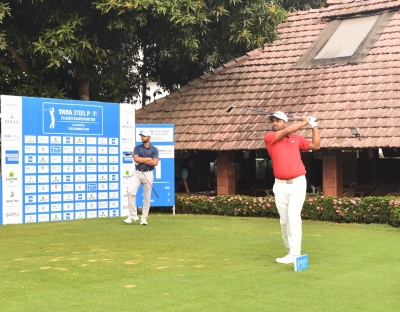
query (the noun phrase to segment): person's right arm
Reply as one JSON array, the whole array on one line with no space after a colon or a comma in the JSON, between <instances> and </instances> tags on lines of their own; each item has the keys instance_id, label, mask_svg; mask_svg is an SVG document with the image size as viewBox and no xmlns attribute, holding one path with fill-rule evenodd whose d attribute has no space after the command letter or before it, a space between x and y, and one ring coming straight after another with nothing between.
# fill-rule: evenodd
<instances>
[{"instance_id":1,"label":"person's right arm","mask_svg":"<svg viewBox=\"0 0 400 312\"><path fill-rule=\"evenodd\" d=\"M134 157L134 162L136 163L140 163L145 164L149 166L157 166L158 164L158 158L144 157L140 157L140 156L135 154L133 157Z\"/></svg>"},{"instance_id":2,"label":"person's right arm","mask_svg":"<svg viewBox=\"0 0 400 312\"><path fill-rule=\"evenodd\" d=\"M190 190L187 183L187 179L188 173L186 169L183 169L182 172L183 183L185 187L186 194L190 195Z\"/></svg>"},{"instance_id":3,"label":"person's right arm","mask_svg":"<svg viewBox=\"0 0 400 312\"><path fill-rule=\"evenodd\" d=\"M291 134L296 132L308 124L309 116L302 116L301 119L302 119L301 122L295 123L292 124L283 129L276 132L275 141L278 141Z\"/></svg>"}]
</instances>

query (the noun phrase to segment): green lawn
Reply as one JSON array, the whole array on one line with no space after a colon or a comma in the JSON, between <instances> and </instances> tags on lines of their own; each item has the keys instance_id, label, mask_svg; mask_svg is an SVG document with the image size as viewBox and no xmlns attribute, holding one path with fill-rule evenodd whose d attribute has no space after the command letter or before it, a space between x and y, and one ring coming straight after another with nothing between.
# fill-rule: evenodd
<instances>
[{"instance_id":1,"label":"green lawn","mask_svg":"<svg viewBox=\"0 0 400 312\"><path fill-rule=\"evenodd\" d=\"M382 225L339 224L307 221L303 222L303 253L309 253L309 269L294 273L292 265L275 264L275 258L285 255L278 220L259 218L241 218L204 215L174 215L151 212L148 227L137 224L124 225L123 218L105 218L58 222L0 226L0 311L263 311L400 311L400 229Z\"/></svg>"}]
</instances>

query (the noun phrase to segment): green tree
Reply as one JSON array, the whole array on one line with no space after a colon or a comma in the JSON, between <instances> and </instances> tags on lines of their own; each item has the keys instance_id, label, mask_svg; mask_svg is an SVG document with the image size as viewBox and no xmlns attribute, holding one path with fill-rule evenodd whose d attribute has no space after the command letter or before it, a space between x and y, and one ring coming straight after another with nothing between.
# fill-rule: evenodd
<instances>
[{"instance_id":1,"label":"green tree","mask_svg":"<svg viewBox=\"0 0 400 312\"><path fill-rule=\"evenodd\" d=\"M275 27L286 18L286 11L273 1L253 0L194 0L50 0L12 1L0 0L0 22L2 26L0 33L0 93L13 94L120 102L127 102L150 81L156 81L167 90L174 90L210 70L253 49L274 41L278 35Z\"/></svg>"},{"instance_id":2,"label":"green tree","mask_svg":"<svg viewBox=\"0 0 400 312\"><path fill-rule=\"evenodd\" d=\"M324 0L279 0L279 2L285 10L290 11L288 12L301 11L305 11L311 9L319 8L324 7L328 4L325 3L328 1Z\"/></svg>"},{"instance_id":3,"label":"green tree","mask_svg":"<svg viewBox=\"0 0 400 312\"><path fill-rule=\"evenodd\" d=\"M4 17L3 22L7 45L6 50L2 50L2 65L9 70L7 75L2 71L2 77L6 76L8 84L2 84L2 93L38 96L79 98L84 99L89 99L89 88L91 79L99 72L96 66L106 58L107 50L114 37L105 32L108 22L98 10L94 10L90 1L72 0L68 1L34 0L30 2L14 1L9 3L11 17Z\"/></svg>"}]
</instances>

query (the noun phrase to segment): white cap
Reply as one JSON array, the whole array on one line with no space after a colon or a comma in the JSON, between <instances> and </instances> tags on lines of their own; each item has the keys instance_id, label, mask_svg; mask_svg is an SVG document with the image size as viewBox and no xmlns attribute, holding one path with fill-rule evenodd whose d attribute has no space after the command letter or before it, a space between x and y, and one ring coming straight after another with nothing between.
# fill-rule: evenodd
<instances>
[{"instance_id":1,"label":"white cap","mask_svg":"<svg viewBox=\"0 0 400 312\"><path fill-rule=\"evenodd\" d=\"M144 136L151 136L151 132L148 130L145 129L140 131L139 135Z\"/></svg>"},{"instance_id":2,"label":"white cap","mask_svg":"<svg viewBox=\"0 0 400 312\"><path fill-rule=\"evenodd\" d=\"M268 118L269 121L271 121L272 117L275 117L282 120L286 122L288 121L288 118L286 114L280 111L276 111L278 112L271 113L269 117Z\"/></svg>"}]
</instances>

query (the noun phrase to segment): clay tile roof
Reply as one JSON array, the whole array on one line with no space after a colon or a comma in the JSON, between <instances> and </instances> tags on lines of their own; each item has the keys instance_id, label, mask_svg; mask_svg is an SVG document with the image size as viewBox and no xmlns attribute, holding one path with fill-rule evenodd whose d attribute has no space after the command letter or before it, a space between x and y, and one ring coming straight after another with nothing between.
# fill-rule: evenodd
<instances>
[{"instance_id":1,"label":"clay tile roof","mask_svg":"<svg viewBox=\"0 0 400 312\"><path fill-rule=\"evenodd\" d=\"M396 9L400 7L400 0L344 0L339 3L328 7L324 11L321 16L327 18L337 16L344 16L377 11L381 11L386 9L390 10L391 9Z\"/></svg>"},{"instance_id":2,"label":"clay tile roof","mask_svg":"<svg viewBox=\"0 0 400 312\"><path fill-rule=\"evenodd\" d=\"M248 150L265 149L263 137L270 127L267 121L268 114L236 108L227 113L227 108L233 105L268 111L280 110L293 115L310 115L318 117L322 148L337 148L400 147L400 48L398 44L400 37L400 0L330 0L337 3L326 8L294 13L290 15L287 21L279 26L280 39L262 49L257 49L214 70L175 92L146 106L136 112L136 122L150 124L175 124L175 149L180 150ZM341 64L303 68L295 68L294 64L300 59L320 34L331 18L379 11L393 11L393 15L379 37L362 62L357 64ZM311 131L306 126L297 133L310 139ZM361 134L361 140L351 135L350 127L357 127Z\"/></svg>"}]
</instances>

